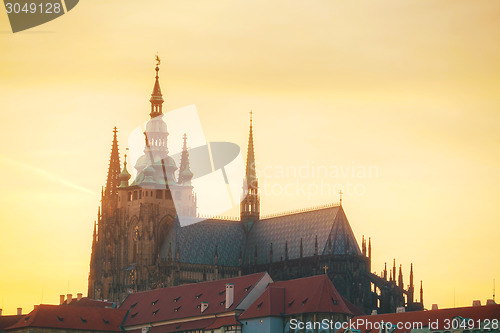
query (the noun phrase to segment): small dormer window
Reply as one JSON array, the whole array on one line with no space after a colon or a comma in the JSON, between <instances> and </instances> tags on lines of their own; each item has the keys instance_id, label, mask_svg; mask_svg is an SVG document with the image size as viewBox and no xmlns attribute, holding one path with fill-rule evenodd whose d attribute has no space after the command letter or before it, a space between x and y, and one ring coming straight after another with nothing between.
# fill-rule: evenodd
<instances>
[{"instance_id":1,"label":"small dormer window","mask_svg":"<svg viewBox=\"0 0 500 333\"><path fill-rule=\"evenodd\" d=\"M157 304L158 300L157 298L156 300L152 302L152 304L153 306Z\"/></svg>"},{"instance_id":2,"label":"small dormer window","mask_svg":"<svg viewBox=\"0 0 500 333\"><path fill-rule=\"evenodd\" d=\"M158 313L159 309L158 309L154 311L153 310L153 315L156 315Z\"/></svg>"},{"instance_id":3,"label":"small dormer window","mask_svg":"<svg viewBox=\"0 0 500 333\"><path fill-rule=\"evenodd\" d=\"M180 306L176 308L175 307L174 312L178 312L180 310L181 306Z\"/></svg>"},{"instance_id":4,"label":"small dormer window","mask_svg":"<svg viewBox=\"0 0 500 333\"><path fill-rule=\"evenodd\" d=\"M204 293L202 293L199 294L195 296L198 300L203 294Z\"/></svg>"},{"instance_id":5,"label":"small dormer window","mask_svg":"<svg viewBox=\"0 0 500 333\"><path fill-rule=\"evenodd\" d=\"M173 299L173 302L178 302L181 297L181 296L178 297Z\"/></svg>"}]
</instances>

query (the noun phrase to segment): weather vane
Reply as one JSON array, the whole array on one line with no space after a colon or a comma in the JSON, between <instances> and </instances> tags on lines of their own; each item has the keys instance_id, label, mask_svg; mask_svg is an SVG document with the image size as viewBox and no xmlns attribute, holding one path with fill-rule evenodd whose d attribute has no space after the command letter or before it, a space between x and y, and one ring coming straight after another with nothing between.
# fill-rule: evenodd
<instances>
[{"instance_id":1,"label":"weather vane","mask_svg":"<svg viewBox=\"0 0 500 333\"><path fill-rule=\"evenodd\" d=\"M160 58L159 57L157 53L155 57L156 62L156 66L159 66L161 62Z\"/></svg>"}]
</instances>

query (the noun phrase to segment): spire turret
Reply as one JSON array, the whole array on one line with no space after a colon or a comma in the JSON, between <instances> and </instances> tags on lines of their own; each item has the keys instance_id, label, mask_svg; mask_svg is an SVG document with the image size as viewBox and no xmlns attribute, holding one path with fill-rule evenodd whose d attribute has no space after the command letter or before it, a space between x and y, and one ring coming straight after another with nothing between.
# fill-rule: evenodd
<instances>
[{"instance_id":1,"label":"spire turret","mask_svg":"<svg viewBox=\"0 0 500 333\"><path fill-rule=\"evenodd\" d=\"M124 160L123 169L119 176L120 182L120 187L127 187L128 185L128 181L130 180L131 176L127 169L127 154L124 155Z\"/></svg>"},{"instance_id":2,"label":"spire turret","mask_svg":"<svg viewBox=\"0 0 500 333\"><path fill-rule=\"evenodd\" d=\"M184 134L183 139L184 140L179 169L178 183L182 185L192 186L191 185L191 181L193 177L193 174L191 170L190 171L189 154L187 144L187 136L188 135Z\"/></svg>"},{"instance_id":3,"label":"spire turret","mask_svg":"<svg viewBox=\"0 0 500 333\"><path fill-rule=\"evenodd\" d=\"M404 288L403 279L402 269L402 265L400 265L399 272L398 281L398 285L400 288Z\"/></svg>"},{"instance_id":4,"label":"spire turret","mask_svg":"<svg viewBox=\"0 0 500 333\"><path fill-rule=\"evenodd\" d=\"M420 302L423 307L423 282L421 279L420 294Z\"/></svg>"},{"instance_id":5,"label":"spire turret","mask_svg":"<svg viewBox=\"0 0 500 333\"><path fill-rule=\"evenodd\" d=\"M160 60L158 56L156 56L156 66L155 68L156 72L155 81L153 89L150 100L151 106L151 111L150 115L152 119L153 118L159 115L163 114L162 111L162 105L164 101L161 91L159 80L159 70Z\"/></svg>"},{"instance_id":6,"label":"spire turret","mask_svg":"<svg viewBox=\"0 0 500 333\"><path fill-rule=\"evenodd\" d=\"M252 228L253 224L259 220L260 216L260 201L258 191L258 180L256 176L254 147L253 138L253 113L250 111L250 124L247 157L245 178L243 192L244 197L240 205L240 210L241 220L244 225L247 232Z\"/></svg>"},{"instance_id":7,"label":"spire turret","mask_svg":"<svg viewBox=\"0 0 500 333\"><path fill-rule=\"evenodd\" d=\"M104 193L104 196L108 197L117 193L117 189L119 185L120 163L117 135L117 130L116 125L113 130L113 138L110 156L110 160L108 170L106 185Z\"/></svg>"}]
</instances>

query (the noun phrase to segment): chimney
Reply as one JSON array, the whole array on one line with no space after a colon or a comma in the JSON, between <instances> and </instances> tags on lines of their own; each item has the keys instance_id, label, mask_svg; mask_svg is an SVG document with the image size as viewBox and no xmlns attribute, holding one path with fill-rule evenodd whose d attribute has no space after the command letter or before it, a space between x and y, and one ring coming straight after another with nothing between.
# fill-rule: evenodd
<instances>
[{"instance_id":1,"label":"chimney","mask_svg":"<svg viewBox=\"0 0 500 333\"><path fill-rule=\"evenodd\" d=\"M66 299L67 304L70 304L72 300L72 294L67 294L67 301Z\"/></svg>"},{"instance_id":2,"label":"chimney","mask_svg":"<svg viewBox=\"0 0 500 333\"><path fill-rule=\"evenodd\" d=\"M230 308L234 301L234 284L232 283L226 283L226 289L225 293L226 297L225 304L225 308L226 310Z\"/></svg>"},{"instance_id":3,"label":"chimney","mask_svg":"<svg viewBox=\"0 0 500 333\"><path fill-rule=\"evenodd\" d=\"M200 306L201 312L202 314L208 307L208 302L201 302L201 308Z\"/></svg>"},{"instance_id":4,"label":"chimney","mask_svg":"<svg viewBox=\"0 0 500 333\"><path fill-rule=\"evenodd\" d=\"M60 305L62 305L65 301L65 295L60 295Z\"/></svg>"},{"instance_id":5,"label":"chimney","mask_svg":"<svg viewBox=\"0 0 500 333\"><path fill-rule=\"evenodd\" d=\"M17 314L18 316L22 315L22 308L17 308Z\"/></svg>"},{"instance_id":6,"label":"chimney","mask_svg":"<svg viewBox=\"0 0 500 333\"><path fill-rule=\"evenodd\" d=\"M396 313L404 313L405 311L405 307L397 307L396 309Z\"/></svg>"},{"instance_id":7,"label":"chimney","mask_svg":"<svg viewBox=\"0 0 500 333\"><path fill-rule=\"evenodd\" d=\"M475 307L480 307L481 305L481 301L479 300L474 300L472 306Z\"/></svg>"},{"instance_id":8,"label":"chimney","mask_svg":"<svg viewBox=\"0 0 500 333\"><path fill-rule=\"evenodd\" d=\"M0 316L2 316L2 309L0 309Z\"/></svg>"},{"instance_id":9,"label":"chimney","mask_svg":"<svg viewBox=\"0 0 500 333\"><path fill-rule=\"evenodd\" d=\"M486 303L486 305L494 305L496 304L494 300L492 299L488 299ZM1 308L0 310L0 316L1 314Z\"/></svg>"},{"instance_id":10,"label":"chimney","mask_svg":"<svg viewBox=\"0 0 500 333\"><path fill-rule=\"evenodd\" d=\"M432 306L431 310L438 310L438 304L432 304Z\"/></svg>"},{"instance_id":11,"label":"chimney","mask_svg":"<svg viewBox=\"0 0 500 333\"><path fill-rule=\"evenodd\" d=\"M83 295L82 293L77 293L77 301L80 301L82 299Z\"/></svg>"}]
</instances>

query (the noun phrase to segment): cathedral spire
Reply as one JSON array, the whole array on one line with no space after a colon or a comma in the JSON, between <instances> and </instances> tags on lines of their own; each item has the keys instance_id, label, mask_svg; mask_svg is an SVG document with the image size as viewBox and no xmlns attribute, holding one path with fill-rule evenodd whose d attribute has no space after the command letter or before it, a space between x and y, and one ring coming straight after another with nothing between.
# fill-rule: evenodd
<instances>
[{"instance_id":1,"label":"cathedral spire","mask_svg":"<svg viewBox=\"0 0 500 333\"><path fill-rule=\"evenodd\" d=\"M250 111L250 124L247 157L246 169L243 193L243 198L240 205L240 214L241 220L247 232L252 228L253 224L259 220L260 216L260 201L258 191L258 181L256 176L255 163L255 158L253 138L253 113Z\"/></svg>"},{"instance_id":2,"label":"cathedral spire","mask_svg":"<svg viewBox=\"0 0 500 333\"><path fill-rule=\"evenodd\" d=\"M255 158L253 138L253 113L251 110L250 115L250 124L248 144L247 154L246 171L246 177L247 181L249 184L249 186L254 186L253 181L257 180L256 179L255 164Z\"/></svg>"},{"instance_id":3,"label":"cathedral spire","mask_svg":"<svg viewBox=\"0 0 500 333\"><path fill-rule=\"evenodd\" d=\"M423 282L421 279L420 294L420 302L423 307Z\"/></svg>"},{"instance_id":4,"label":"cathedral spire","mask_svg":"<svg viewBox=\"0 0 500 333\"><path fill-rule=\"evenodd\" d=\"M402 265L400 265L399 272L398 281L398 285L400 288L404 288L403 278L402 269Z\"/></svg>"},{"instance_id":5,"label":"cathedral spire","mask_svg":"<svg viewBox=\"0 0 500 333\"><path fill-rule=\"evenodd\" d=\"M182 185L186 185L190 186L191 185L191 181L193 177L193 174L190 169L189 156L189 154L187 144L187 136L185 132L182 139L184 140L183 145L179 169L178 183Z\"/></svg>"},{"instance_id":6,"label":"cathedral spire","mask_svg":"<svg viewBox=\"0 0 500 333\"><path fill-rule=\"evenodd\" d=\"M117 193L117 189L119 185L119 175L121 171L120 168L120 161L118 145L117 134L117 130L116 125L113 130L113 138L111 150L110 159L108 170L106 185L104 193L106 197L107 196L112 195Z\"/></svg>"},{"instance_id":7,"label":"cathedral spire","mask_svg":"<svg viewBox=\"0 0 500 333\"><path fill-rule=\"evenodd\" d=\"M152 119L153 118L159 115L163 114L162 111L162 105L164 101L162 95L159 80L159 71L160 59L157 54L156 59L156 66L155 68L156 72L155 81L153 89L150 100L151 106L151 111L150 115Z\"/></svg>"}]
</instances>

